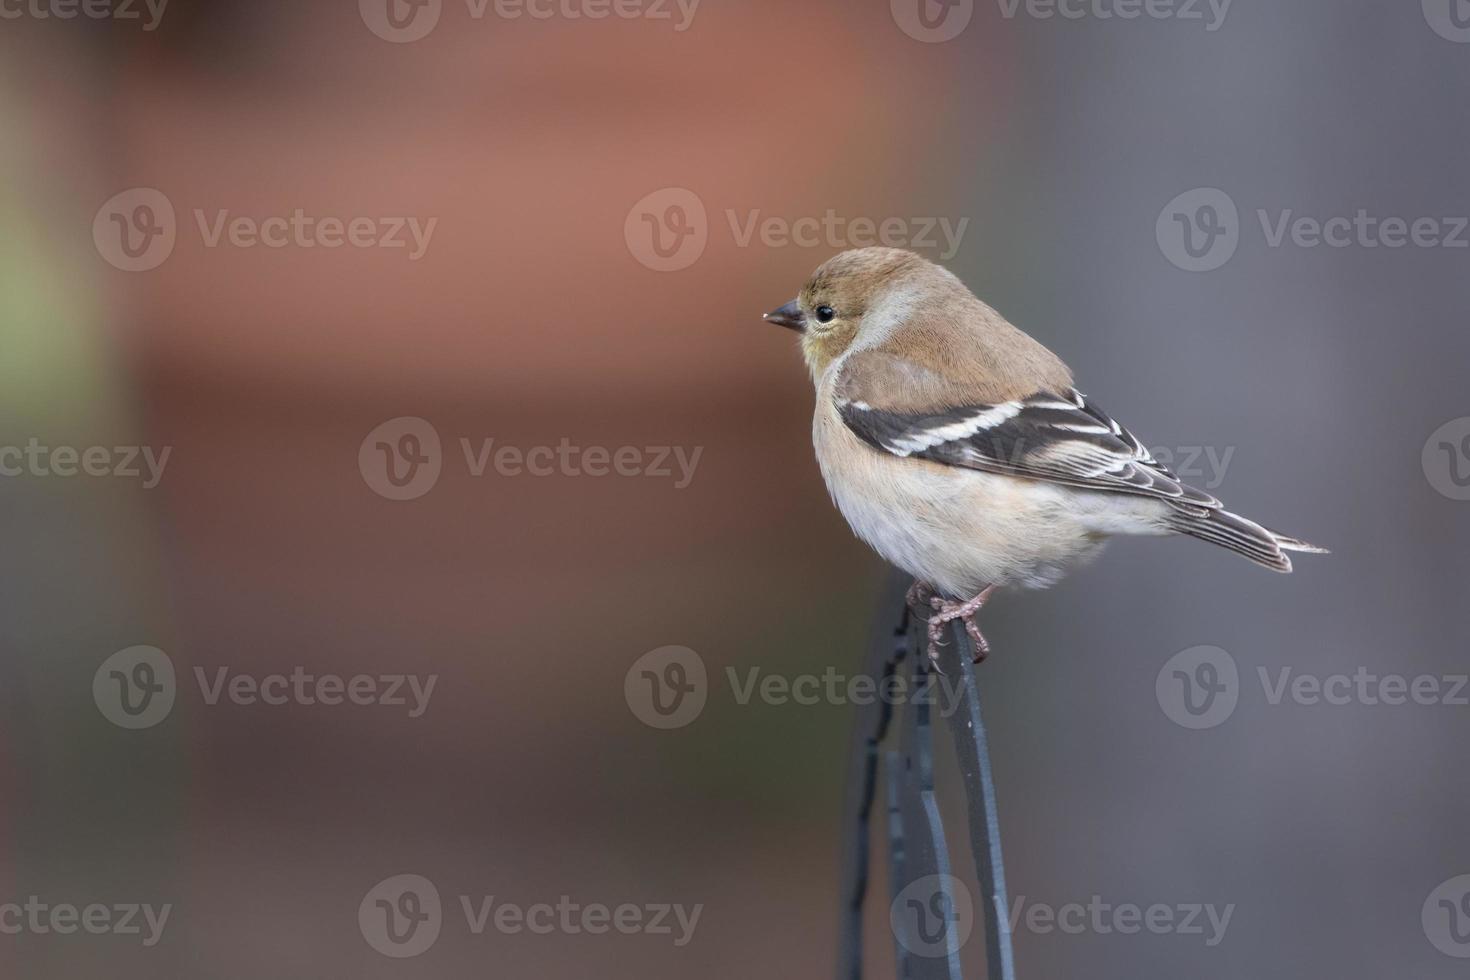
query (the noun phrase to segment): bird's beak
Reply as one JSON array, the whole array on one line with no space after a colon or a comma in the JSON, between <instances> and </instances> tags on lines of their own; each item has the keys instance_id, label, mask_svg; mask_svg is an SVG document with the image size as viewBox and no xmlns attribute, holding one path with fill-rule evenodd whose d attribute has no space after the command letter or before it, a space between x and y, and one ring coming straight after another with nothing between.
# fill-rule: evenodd
<instances>
[{"instance_id":1,"label":"bird's beak","mask_svg":"<svg viewBox=\"0 0 1470 980\"><path fill-rule=\"evenodd\" d=\"M806 319L799 306L797 301L793 300L781 307L764 315L766 321L794 330L799 333L804 333L806 328Z\"/></svg>"}]
</instances>

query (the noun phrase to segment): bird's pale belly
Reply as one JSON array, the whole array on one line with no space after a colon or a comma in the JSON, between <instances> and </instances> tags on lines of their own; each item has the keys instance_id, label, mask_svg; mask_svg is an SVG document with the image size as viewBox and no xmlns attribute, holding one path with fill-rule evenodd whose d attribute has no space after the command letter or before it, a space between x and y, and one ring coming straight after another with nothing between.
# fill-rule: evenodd
<instances>
[{"instance_id":1,"label":"bird's pale belly","mask_svg":"<svg viewBox=\"0 0 1470 980\"><path fill-rule=\"evenodd\" d=\"M1099 553L1108 533L1147 531L1157 504L1106 494L1081 494L1059 486L885 454L860 442L833 411L819 411L813 425L816 453L831 496L857 535L891 563L957 598L969 598L989 584L1041 588L1055 583L1071 568ZM1079 496L1096 500L1079 507Z\"/></svg>"}]
</instances>

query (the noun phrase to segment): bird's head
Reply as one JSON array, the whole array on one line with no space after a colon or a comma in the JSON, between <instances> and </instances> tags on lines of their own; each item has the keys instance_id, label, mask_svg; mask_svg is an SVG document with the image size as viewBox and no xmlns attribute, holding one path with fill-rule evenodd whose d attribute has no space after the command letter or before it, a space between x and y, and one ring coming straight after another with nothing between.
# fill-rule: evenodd
<instances>
[{"instance_id":1,"label":"bird's head","mask_svg":"<svg viewBox=\"0 0 1470 980\"><path fill-rule=\"evenodd\" d=\"M914 253L894 248L873 247L843 251L820 266L799 292L797 299L765 315L767 321L800 332L804 356L815 378L819 377L829 364L859 340L870 341L893 329L920 306L954 288L965 289L946 271Z\"/></svg>"}]
</instances>

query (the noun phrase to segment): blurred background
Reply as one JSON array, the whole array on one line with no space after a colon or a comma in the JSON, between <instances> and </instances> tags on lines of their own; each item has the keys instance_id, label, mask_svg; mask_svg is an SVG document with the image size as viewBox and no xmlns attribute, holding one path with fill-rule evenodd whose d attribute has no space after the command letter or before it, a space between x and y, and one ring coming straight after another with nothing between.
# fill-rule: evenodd
<instances>
[{"instance_id":1,"label":"blurred background","mask_svg":"<svg viewBox=\"0 0 1470 980\"><path fill-rule=\"evenodd\" d=\"M1469 135L1470 3L1260 2L752 2L368 0L79 4L16 0L0 12L0 974L18 977L826 976L834 970L841 795L851 699L739 696L747 680L859 672L885 573L830 506L810 449L811 387L790 334L760 323L830 254L883 237L946 263L989 302L1068 360L1083 390L1234 509L1335 550L1280 578L1197 541L1126 541L1051 592L1003 595L983 617L995 653L982 669L1023 977L1459 977L1470 954L1470 784L1464 777L1467 582L1470 578L1470 232ZM488 906L700 907L693 930L472 927ZM1233 907L1226 931L1028 928L1024 911L1109 904ZM640 701L640 657L686 647L706 671L694 716L670 720ZM1238 671L1223 710L1202 722L1170 701L1171 657L1217 647ZM437 940L405 944L372 924L428 912L403 899L403 874L431 881L442 903ZM867 939L872 976L894 972L881 876ZM1310 686L1365 673L1373 678L1331 704ZM1436 690L1395 705L1386 676ZM940 789L955 826L963 802L947 774ZM983 975L979 930L963 957Z\"/></svg>"}]
</instances>

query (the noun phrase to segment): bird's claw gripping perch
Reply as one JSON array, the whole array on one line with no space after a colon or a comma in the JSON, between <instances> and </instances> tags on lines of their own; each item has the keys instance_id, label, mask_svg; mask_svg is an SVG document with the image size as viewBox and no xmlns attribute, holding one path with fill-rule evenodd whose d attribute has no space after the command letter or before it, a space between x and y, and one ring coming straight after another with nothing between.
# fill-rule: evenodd
<instances>
[{"instance_id":1,"label":"bird's claw gripping perch","mask_svg":"<svg viewBox=\"0 0 1470 980\"><path fill-rule=\"evenodd\" d=\"M907 599L911 607L927 606L935 612L927 618L928 653L936 671L943 673L938 664L938 651L944 645L943 636L946 625L956 620L961 621L974 646L974 663L981 663L990 652L989 644L974 620L975 615L985 606L995 589L994 585L988 586L968 601L952 601L944 599L936 594L925 583L917 582L910 588Z\"/></svg>"}]
</instances>

